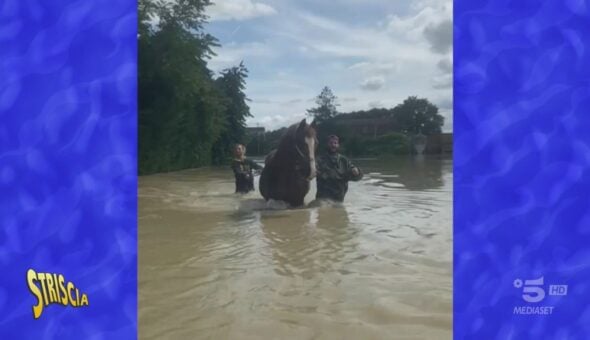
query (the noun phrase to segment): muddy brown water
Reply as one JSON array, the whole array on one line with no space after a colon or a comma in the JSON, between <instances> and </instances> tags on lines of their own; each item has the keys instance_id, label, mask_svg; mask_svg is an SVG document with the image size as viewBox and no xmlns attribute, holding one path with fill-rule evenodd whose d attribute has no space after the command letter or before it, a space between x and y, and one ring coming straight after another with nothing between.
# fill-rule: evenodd
<instances>
[{"instance_id":1,"label":"muddy brown water","mask_svg":"<svg viewBox=\"0 0 590 340\"><path fill-rule=\"evenodd\" d=\"M437 157L407 158L354 160L366 175L360 182L352 182L343 205L326 204L298 209L285 209L280 202L265 203L257 192L242 196L233 194L234 187L233 176L229 168L204 168L140 177L139 185L139 339L450 339L452 335L452 161ZM316 192L314 181L305 201L311 202Z\"/></svg>"}]
</instances>

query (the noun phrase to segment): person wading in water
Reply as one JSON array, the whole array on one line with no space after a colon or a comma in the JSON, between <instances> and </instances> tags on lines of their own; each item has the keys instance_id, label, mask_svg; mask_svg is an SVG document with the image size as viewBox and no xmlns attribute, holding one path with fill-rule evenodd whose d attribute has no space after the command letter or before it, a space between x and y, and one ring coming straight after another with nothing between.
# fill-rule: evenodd
<instances>
[{"instance_id":1,"label":"person wading in water","mask_svg":"<svg viewBox=\"0 0 590 340\"><path fill-rule=\"evenodd\" d=\"M362 179L363 175L360 169L344 156L338 153L339 147L339 138L334 135L328 136L327 153L318 158L317 165L317 188L316 199L329 199L339 202L343 201L348 189L348 181L357 181Z\"/></svg>"},{"instance_id":2,"label":"person wading in water","mask_svg":"<svg viewBox=\"0 0 590 340\"><path fill-rule=\"evenodd\" d=\"M245 155L246 149L244 145L240 144L236 144L234 148L234 159L232 162L231 167L235 175L236 193L247 193L254 190L254 182L253 169L257 170L261 170L263 168L257 164L253 160L246 159Z\"/></svg>"}]
</instances>

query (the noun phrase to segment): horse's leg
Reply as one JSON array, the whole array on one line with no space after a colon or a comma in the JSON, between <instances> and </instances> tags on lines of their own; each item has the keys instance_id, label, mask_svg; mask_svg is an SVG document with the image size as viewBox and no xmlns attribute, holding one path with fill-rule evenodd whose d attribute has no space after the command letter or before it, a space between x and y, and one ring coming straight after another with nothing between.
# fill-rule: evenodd
<instances>
[{"instance_id":1,"label":"horse's leg","mask_svg":"<svg viewBox=\"0 0 590 340\"><path fill-rule=\"evenodd\" d=\"M304 205L304 199L302 198L297 197L289 203L292 206L290 207L296 208L300 207Z\"/></svg>"},{"instance_id":2,"label":"horse's leg","mask_svg":"<svg viewBox=\"0 0 590 340\"><path fill-rule=\"evenodd\" d=\"M300 207L304 205L304 200L307 192L309 188L309 183L304 179L300 178L296 175L287 179L287 186L288 198L286 199L292 207Z\"/></svg>"},{"instance_id":3,"label":"horse's leg","mask_svg":"<svg viewBox=\"0 0 590 340\"><path fill-rule=\"evenodd\" d=\"M263 168L259 181L259 188L260 192L264 199L268 201L269 197L268 184L268 177L269 177L267 168Z\"/></svg>"},{"instance_id":4,"label":"horse's leg","mask_svg":"<svg viewBox=\"0 0 590 340\"><path fill-rule=\"evenodd\" d=\"M283 200L282 196L283 188L282 177L279 169L270 166L263 168L263 173L261 174L260 185L260 189L261 193L266 200L272 199L277 200Z\"/></svg>"}]
</instances>

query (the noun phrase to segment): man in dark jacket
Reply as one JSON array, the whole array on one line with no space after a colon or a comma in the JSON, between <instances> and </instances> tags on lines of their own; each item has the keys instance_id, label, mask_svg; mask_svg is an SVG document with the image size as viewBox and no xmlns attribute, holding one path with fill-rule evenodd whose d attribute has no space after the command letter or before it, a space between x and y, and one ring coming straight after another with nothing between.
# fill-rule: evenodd
<instances>
[{"instance_id":1,"label":"man in dark jacket","mask_svg":"<svg viewBox=\"0 0 590 340\"><path fill-rule=\"evenodd\" d=\"M323 155L318 159L317 166L317 190L316 199L329 199L340 202L343 201L348 189L348 181L357 181L361 179L363 175L360 169L352 164L346 157L338 153L339 147L339 138L334 135L328 137L327 154Z\"/></svg>"},{"instance_id":2,"label":"man in dark jacket","mask_svg":"<svg viewBox=\"0 0 590 340\"><path fill-rule=\"evenodd\" d=\"M244 145L240 144L236 144L234 148L234 159L232 162L231 167L235 175L236 193L247 193L254 190L254 182L253 169L257 170L261 170L263 168L257 164L253 161L246 158L245 153L246 150Z\"/></svg>"}]
</instances>

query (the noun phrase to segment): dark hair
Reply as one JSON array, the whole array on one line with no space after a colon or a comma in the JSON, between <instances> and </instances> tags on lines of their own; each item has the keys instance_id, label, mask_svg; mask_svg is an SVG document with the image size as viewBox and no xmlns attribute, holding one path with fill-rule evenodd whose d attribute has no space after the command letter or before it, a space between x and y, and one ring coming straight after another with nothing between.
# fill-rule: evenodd
<instances>
[{"instance_id":1,"label":"dark hair","mask_svg":"<svg viewBox=\"0 0 590 340\"><path fill-rule=\"evenodd\" d=\"M335 140L339 141L339 137L336 135L331 135L327 137L327 139L328 143L331 139L337 139Z\"/></svg>"}]
</instances>

